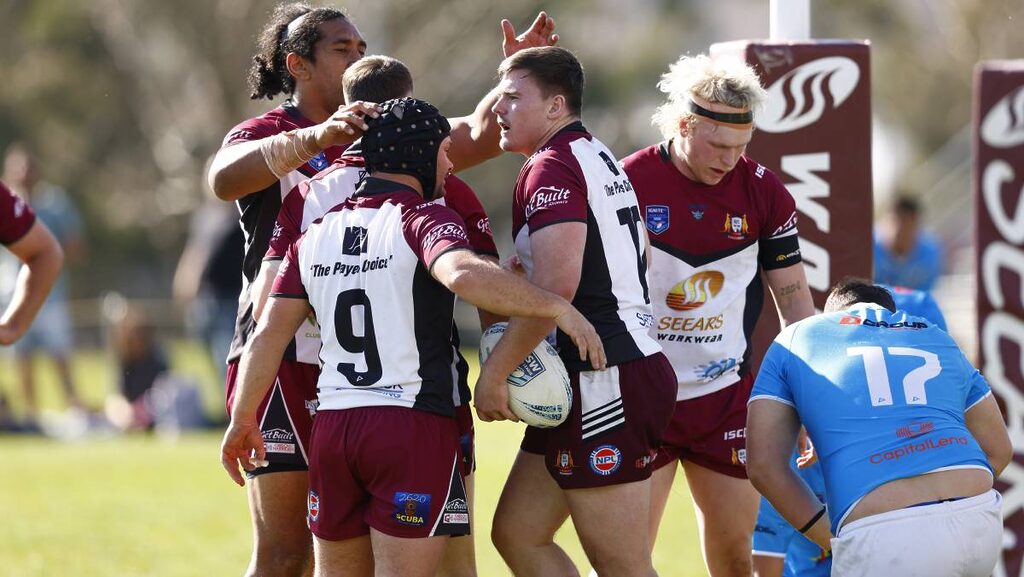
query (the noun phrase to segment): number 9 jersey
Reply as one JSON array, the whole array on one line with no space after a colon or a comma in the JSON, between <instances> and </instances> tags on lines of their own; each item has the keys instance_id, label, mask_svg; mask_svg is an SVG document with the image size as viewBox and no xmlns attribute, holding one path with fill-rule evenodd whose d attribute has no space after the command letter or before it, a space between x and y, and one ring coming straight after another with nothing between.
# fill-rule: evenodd
<instances>
[{"instance_id":1,"label":"number 9 jersey","mask_svg":"<svg viewBox=\"0 0 1024 577\"><path fill-rule=\"evenodd\" d=\"M454 415L453 393L455 380L451 339L454 294L433 278L429 270L436 258L451 250L471 249L463 223L456 213L445 207L425 202L417 192L403 185L370 177L365 180L354 195L311 224L299 239L289 247L270 296L308 299L321 326L321 372L318 384L319 411L371 406L395 406L419 409L446 416Z\"/></svg>"},{"instance_id":2,"label":"number 9 jersey","mask_svg":"<svg viewBox=\"0 0 1024 577\"><path fill-rule=\"evenodd\" d=\"M966 427L964 413L991 393L988 384L947 334L926 319L871 304L859 304L844 310L813 316L785 328L770 347L757 376L750 400L771 399L794 407L813 441L822 464L833 535L837 535L844 518L864 495L890 481L949 469L978 468L991 471L986 455Z\"/></svg>"}]
</instances>

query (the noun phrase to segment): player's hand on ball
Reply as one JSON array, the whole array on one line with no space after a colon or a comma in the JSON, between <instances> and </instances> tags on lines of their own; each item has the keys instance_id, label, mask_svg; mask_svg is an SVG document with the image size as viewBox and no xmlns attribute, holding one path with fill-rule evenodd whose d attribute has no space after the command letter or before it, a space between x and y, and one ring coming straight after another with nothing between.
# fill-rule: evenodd
<instances>
[{"instance_id":1,"label":"player's hand on ball","mask_svg":"<svg viewBox=\"0 0 1024 577\"><path fill-rule=\"evenodd\" d=\"M485 422L509 420L515 422L520 421L510 408L508 386L506 379L507 375L496 375L491 364L485 363L481 368L481 372L476 384L473 397L474 404L479 419Z\"/></svg>"},{"instance_id":2,"label":"player's hand on ball","mask_svg":"<svg viewBox=\"0 0 1024 577\"><path fill-rule=\"evenodd\" d=\"M597 370L602 370L606 368L606 356L601 339L593 325L574 307L569 305L564 312L555 319L559 328L571 338L579 352L579 357L581 361L589 360L592 367Z\"/></svg>"},{"instance_id":3,"label":"player's hand on ball","mask_svg":"<svg viewBox=\"0 0 1024 577\"><path fill-rule=\"evenodd\" d=\"M264 444L261 432L255 421L248 423L242 423L232 420L227 429L221 445L221 463L233 481L240 486L244 486L245 482L242 474L239 470L239 466L248 471L267 464Z\"/></svg>"},{"instance_id":4,"label":"player's hand on ball","mask_svg":"<svg viewBox=\"0 0 1024 577\"><path fill-rule=\"evenodd\" d=\"M360 101L342 106L327 120L315 127L316 141L321 150L333 146L349 144L358 139L368 127L364 118L368 116L374 118L378 116L378 104Z\"/></svg>"}]
</instances>

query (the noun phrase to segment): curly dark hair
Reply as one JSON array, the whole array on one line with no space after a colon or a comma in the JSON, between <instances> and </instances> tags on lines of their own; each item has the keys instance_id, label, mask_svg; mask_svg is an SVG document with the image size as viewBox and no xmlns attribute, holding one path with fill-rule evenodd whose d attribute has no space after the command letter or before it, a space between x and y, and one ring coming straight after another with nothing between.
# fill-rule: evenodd
<instances>
[{"instance_id":1,"label":"curly dark hair","mask_svg":"<svg viewBox=\"0 0 1024 577\"><path fill-rule=\"evenodd\" d=\"M274 10L270 20L259 35L257 52L253 57L247 80L251 90L250 99L273 98L281 93L292 94L295 88L295 81L287 70L286 57L288 53L293 52L311 61L314 60L313 49L316 43L321 37L319 25L339 18L348 19L344 12L331 8L317 8L301 2L280 3ZM296 23L289 29L291 23Z\"/></svg>"}]
</instances>

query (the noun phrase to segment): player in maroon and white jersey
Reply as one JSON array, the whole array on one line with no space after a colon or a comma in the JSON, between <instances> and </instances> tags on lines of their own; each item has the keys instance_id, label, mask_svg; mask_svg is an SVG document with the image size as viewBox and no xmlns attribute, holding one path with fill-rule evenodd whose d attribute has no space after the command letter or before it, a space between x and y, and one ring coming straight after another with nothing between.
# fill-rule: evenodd
<instances>
[{"instance_id":1,"label":"player in maroon and white jersey","mask_svg":"<svg viewBox=\"0 0 1024 577\"><path fill-rule=\"evenodd\" d=\"M746 404L754 377L748 366L753 328L761 312L763 297L762 271L772 292L783 326L815 313L800 256L794 199L772 172L743 155L753 133L753 110L766 97L753 70L738 60L717 61L702 56L684 57L670 67L658 87L669 96L653 117L667 140L632 154L621 162L635 188L652 246L650 291L655 317L651 331L672 363L678 385L674 417L654 465L652 492L652 546L679 460L685 472L698 514L705 562L712 577L751 575L751 539L760 498L747 479L745 464Z\"/></svg>"},{"instance_id":2,"label":"player in maroon and white jersey","mask_svg":"<svg viewBox=\"0 0 1024 577\"><path fill-rule=\"evenodd\" d=\"M288 250L275 283L270 303L241 365L241 382L222 449L222 463L238 484L243 482L237 466L251 469L250 454L259 461L266 453L256 417L258 404L272 383L278 363L295 329L312 311L321 322L323 368L318 383L320 405L311 442L309 512L318 575L434 575L444 551L444 536L469 532L468 515L458 465L460 451L454 413L451 332L454 295L502 315L534 315L555 319L578 347L581 359L603 368L605 355L595 328L566 300L538 288L472 253L461 219L448 208L428 201L444 193L443 181L453 166L446 155L451 144L448 121L426 102L407 98L382 103L380 117L371 121L362 142L368 176L353 196L314 222Z\"/></svg>"},{"instance_id":3,"label":"player in maroon and white jersey","mask_svg":"<svg viewBox=\"0 0 1024 577\"><path fill-rule=\"evenodd\" d=\"M0 345L6 346L15 342L28 329L57 279L63 262L63 251L50 230L39 220L26 202L0 182L0 242L23 263L19 270L14 292L8 305L0 318Z\"/></svg>"},{"instance_id":4,"label":"player in maroon and white jersey","mask_svg":"<svg viewBox=\"0 0 1024 577\"><path fill-rule=\"evenodd\" d=\"M350 198L366 174L358 141L329 167L307 181L301 183L286 196L282 204L260 276L269 274L285 256L288 249L314 221L323 217L330 209ZM346 101L380 102L412 95L413 81L408 68L400 61L384 56L368 56L351 65L342 78ZM496 263L498 255L486 213L472 189L456 176L449 174L445 182L445 195L433 202L450 208L464 220L470 245L477 254ZM471 394L468 382L468 364L461 353L458 328L454 326L451 334L453 354L453 371L457 374L455 400L463 459L462 468L470 517L473 511L474 429L469 401ZM439 576L474 575L476 571L473 537L449 541ZM506 319L479 309L481 329ZM257 281L257 286L267 286L267 293L259 295L256 311L257 319L269 293L270 283Z\"/></svg>"},{"instance_id":5,"label":"player in maroon and white jersey","mask_svg":"<svg viewBox=\"0 0 1024 577\"><path fill-rule=\"evenodd\" d=\"M365 126L363 116L375 114L372 105L356 102L345 105L340 79L349 65L361 58L367 46L354 24L339 10L313 7L300 3L281 4L262 33L249 75L252 98L273 98L282 93L290 96L282 106L232 128L211 164L209 184L220 199L237 201L246 238L243 278L235 336L228 359L227 388L230 405L238 373L238 359L255 327L253 297L263 289L252 286L267 248L282 197L296 184L331 163ZM271 448L270 466L258 470L259 477L249 487L255 539L250 572L299 576L309 561L310 537L303 512L307 489L305 449L315 406L316 352L320 344L317 326L310 321L301 327L280 369L278 382L262 407L264 430ZM488 94L470 116L455 120L453 161L460 170L497 155L497 129L489 109L495 97ZM557 42L553 20L541 13L527 32L517 37L510 23L502 21L505 54L526 47Z\"/></svg>"},{"instance_id":6,"label":"player in maroon and white jersey","mask_svg":"<svg viewBox=\"0 0 1024 577\"><path fill-rule=\"evenodd\" d=\"M662 431L670 420L675 387L669 363L648 331L652 318L647 286L647 244L633 187L607 147L587 132L580 121L584 77L582 67L570 52L558 47L527 49L505 60L499 69L501 97L494 108L502 127L501 148L528 156L516 184L513 203L513 232L517 254L532 283L570 299L598 329L611 367L603 372L579 360L566 334L555 333L560 354L570 372L574 396L570 419L555 429L528 428L495 514L493 536L497 548L516 575L573 575L577 572L568 556L553 541L554 533L570 513L586 554L601 576L654 575L647 537L651 459L660 443ZM484 421L511 418L505 378L554 327L548 320L514 318L482 368L475 392L478 415Z\"/></svg>"}]
</instances>

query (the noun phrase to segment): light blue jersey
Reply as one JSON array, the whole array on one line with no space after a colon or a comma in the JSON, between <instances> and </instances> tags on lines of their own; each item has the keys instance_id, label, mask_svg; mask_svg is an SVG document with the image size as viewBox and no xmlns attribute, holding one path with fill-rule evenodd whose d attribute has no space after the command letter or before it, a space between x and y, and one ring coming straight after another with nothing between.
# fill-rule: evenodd
<instances>
[{"instance_id":1,"label":"light blue jersey","mask_svg":"<svg viewBox=\"0 0 1024 577\"><path fill-rule=\"evenodd\" d=\"M831 557L824 553L820 547L801 534L780 515L765 497L761 497L760 507L753 535L752 549L753 553L775 557L784 557L784 566L783 577L829 577L831 568ZM790 462L792 468L802 478L821 501L825 501L824 483L820 462L803 469L796 468L796 460L800 453L794 452Z\"/></svg>"},{"instance_id":2,"label":"light blue jersey","mask_svg":"<svg viewBox=\"0 0 1024 577\"><path fill-rule=\"evenodd\" d=\"M922 317L931 321L941 329L948 332L946 321L936 302L929 292L898 286L881 285L891 293L897 310L905 311L912 316Z\"/></svg>"},{"instance_id":3,"label":"light blue jersey","mask_svg":"<svg viewBox=\"0 0 1024 577\"><path fill-rule=\"evenodd\" d=\"M793 406L814 442L822 466L833 534L837 534L844 518L864 495L890 481L948 469L975 468L991 470L985 454L965 426L964 413L990 393L989 386L948 335L923 318L910 316L903 312L892 313L878 305L858 304L846 310L817 315L791 325L779 334L762 363L750 400L771 399Z\"/></svg>"}]
</instances>

